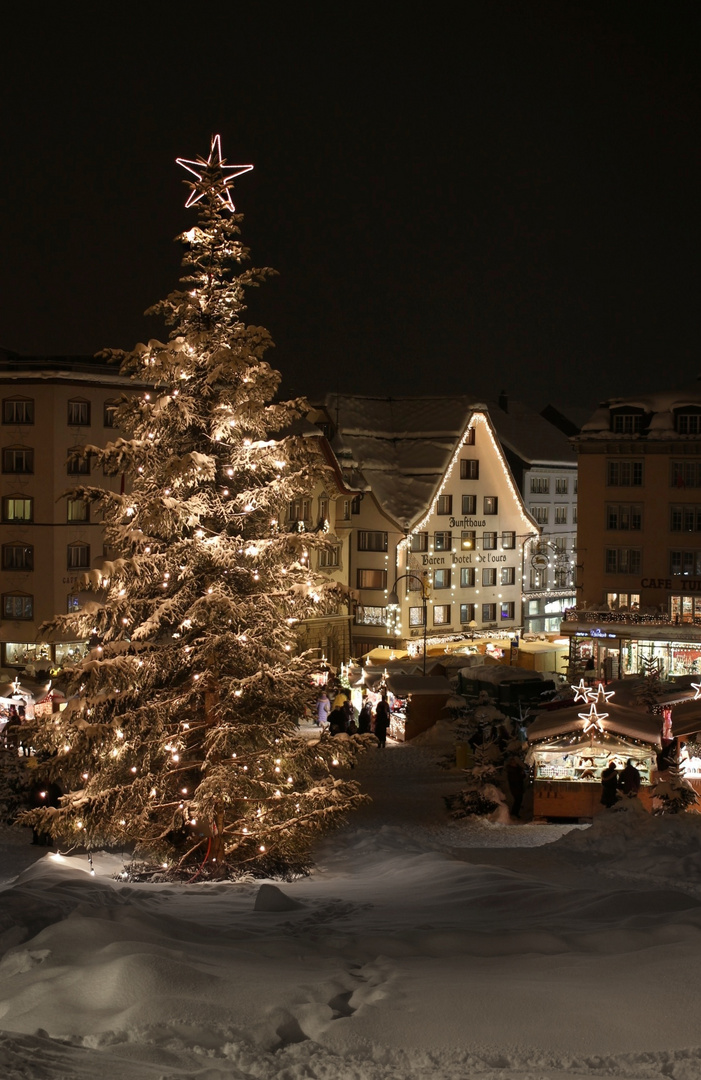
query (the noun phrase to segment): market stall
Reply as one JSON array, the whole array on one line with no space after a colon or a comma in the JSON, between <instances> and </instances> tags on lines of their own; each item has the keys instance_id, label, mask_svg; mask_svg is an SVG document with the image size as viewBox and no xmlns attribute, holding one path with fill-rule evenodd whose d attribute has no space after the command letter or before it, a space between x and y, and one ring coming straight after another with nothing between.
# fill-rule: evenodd
<instances>
[{"instance_id":1,"label":"market stall","mask_svg":"<svg viewBox=\"0 0 701 1080\"><path fill-rule=\"evenodd\" d=\"M400 741L408 741L435 724L441 717L444 706L454 692L448 679L442 676L390 675L387 680L387 688L391 696L390 703L392 710L389 734L391 738Z\"/></svg>"},{"instance_id":2,"label":"market stall","mask_svg":"<svg viewBox=\"0 0 701 1080\"><path fill-rule=\"evenodd\" d=\"M657 754L661 747L662 717L612 703L612 694L600 686L597 693L581 691L581 700L571 708L541 713L528 728L528 762L534 766L534 817L590 818L601 810L601 773L612 760L620 771L631 758L643 778L639 796L646 808L651 809L651 787Z\"/></svg>"}]
</instances>

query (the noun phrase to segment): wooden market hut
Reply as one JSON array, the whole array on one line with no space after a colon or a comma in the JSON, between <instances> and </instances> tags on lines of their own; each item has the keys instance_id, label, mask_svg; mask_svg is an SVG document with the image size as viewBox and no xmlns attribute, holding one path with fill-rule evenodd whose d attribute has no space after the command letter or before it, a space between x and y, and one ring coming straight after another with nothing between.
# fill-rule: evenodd
<instances>
[{"instance_id":1,"label":"wooden market hut","mask_svg":"<svg viewBox=\"0 0 701 1080\"><path fill-rule=\"evenodd\" d=\"M652 808L651 783L657 753L661 748L662 717L607 701L605 705L588 701L564 709L540 713L528 728L529 759L534 767L534 817L563 818L592 818L601 808L601 773L610 760L615 760L620 770L631 758L642 775L643 784L639 797L648 810Z\"/></svg>"}]
</instances>

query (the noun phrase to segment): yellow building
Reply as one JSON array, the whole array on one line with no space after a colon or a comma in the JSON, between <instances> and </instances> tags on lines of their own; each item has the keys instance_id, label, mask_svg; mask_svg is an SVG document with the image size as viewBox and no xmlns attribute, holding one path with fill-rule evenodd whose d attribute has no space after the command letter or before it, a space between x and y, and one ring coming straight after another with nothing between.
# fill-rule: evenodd
<instances>
[{"instance_id":1,"label":"yellow building","mask_svg":"<svg viewBox=\"0 0 701 1080\"><path fill-rule=\"evenodd\" d=\"M578 452L579 513L577 548L578 596L576 610L569 613L561 629L578 645L571 655L579 665L592 655L597 673L611 677L642 672L652 660L663 675L701 672L701 390L696 386L689 390L665 392L628 399L612 399L603 403L574 439Z\"/></svg>"}]
</instances>

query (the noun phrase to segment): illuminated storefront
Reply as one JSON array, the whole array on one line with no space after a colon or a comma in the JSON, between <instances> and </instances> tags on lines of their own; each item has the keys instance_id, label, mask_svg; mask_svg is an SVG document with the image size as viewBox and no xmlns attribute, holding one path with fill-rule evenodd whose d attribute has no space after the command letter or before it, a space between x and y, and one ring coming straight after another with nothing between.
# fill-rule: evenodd
<instances>
[{"instance_id":1,"label":"illuminated storefront","mask_svg":"<svg viewBox=\"0 0 701 1080\"><path fill-rule=\"evenodd\" d=\"M561 626L562 636L570 639L570 669L575 672L593 657L595 676L607 680L645 673L648 662L653 660L661 677L701 674L701 628L693 625L670 625L669 620L641 618L637 624L622 618L616 618L617 613L613 612L602 618L602 613L595 613L600 622L593 626L587 623L587 611L578 611L567 615Z\"/></svg>"}]
</instances>

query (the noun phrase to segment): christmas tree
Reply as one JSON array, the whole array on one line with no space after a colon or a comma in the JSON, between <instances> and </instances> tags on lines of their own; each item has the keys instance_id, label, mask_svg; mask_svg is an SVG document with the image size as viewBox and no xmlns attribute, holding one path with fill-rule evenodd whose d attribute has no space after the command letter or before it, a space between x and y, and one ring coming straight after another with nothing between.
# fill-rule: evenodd
<instances>
[{"instance_id":1,"label":"christmas tree","mask_svg":"<svg viewBox=\"0 0 701 1080\"><path fill-rule=\"evenodd\" d=\"M324 737L312 744L300 738L296 725L310 699L309 660L295 653L295 628L301 619L338 605L336 586L311 571L310 551L329 542L326 536L284 531L281 521L286 505L312 489L324 466L298 431L306 403L274 400L280 377L263 358L272 342L266 329L243 322L245 289L261 284L271 271L249 268L230 192L232 179L252 166L227 166L216 136L207 160L179 161L193 177L188 205L198 206L198 224L179 238L185 247L181 287L152 309L171 328L168 342L151 341L128 354L113 353L139 389L118 408L117 423L124 435L103 449L85 446L97 465L126 475L126 493L117 495L88 485L70 493L94 503L103 515L107 560L83 582L96 596L76 615L56 617L45 629L92 638L93 650L71 674L69 708L36 732L35 743L50 759L50 772L66 793L59 809L38 811L29 818L54 836L88 846L129 846L137 860L155 861L175 872L283 872L306 865L314 831L336 821L361 799L355 785L338 777L339 758L349 747Z\"/></svg>"}]
</instances>

